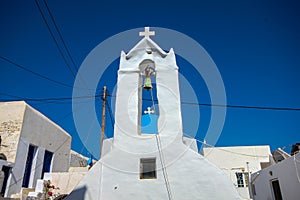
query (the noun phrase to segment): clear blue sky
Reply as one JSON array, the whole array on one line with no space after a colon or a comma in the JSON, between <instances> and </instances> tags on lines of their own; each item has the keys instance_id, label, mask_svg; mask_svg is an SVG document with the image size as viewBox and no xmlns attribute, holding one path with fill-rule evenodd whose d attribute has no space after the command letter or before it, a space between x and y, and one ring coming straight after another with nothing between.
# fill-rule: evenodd
<instances>
[{"instance_id":1,"label":"clear blue sky","mask_svg":"<svg viewBox=\"0 0 300 200\"><path fill-rule=\"evenodd\" d=\"M48 0L47 3L76 66L72 63L65 50L63 50L66 60L74 74L90 51L101 42L113 35L129 29L147 26L169 28L183 33L194 39L203 46L213 59L218 67L225 85L228 105L237 105L300 108L300 38L300 4L296 1L219 1L117 1L68 1ZM0 8L0 55L32 71L68 85L73 85L74 77L63 60L42 18L35 1L6 1L2 0ZM279 147L283 147L300 141L300 111L281 111L228 108L225 125L217 146L246 145L258 145L269 144L273 150ZM0 59L0 101L11 99L72 97L72 88L63 86L34 75ZM87 153L77 135L72 116L72 104L70 100L53 101L26 101L31 105L51 119L73 136L72 149L82 153ZM100 89L105 83L111 91L116 80L116 72L118 65L117 60L108 69L105 74L110 78L101 78ZM208 125L209 117L209 108L201 108L203 113L197 138L202 140ZM178 58L179 67L185 66L185 74L190 74L189 81L194 84L204 85L189 69L188 64L185 60ZM211 103L203 86L203 97L200 103ZM108 118L107 134L112 135L112 129ZM45 14L46 8L43 1L38 1ZM54 31L50 16L46 14L47 20ZM59 46L64 47L56 32L55 36L58 40ZM101 99L96 101L101 109ZM81 100L82 106L86 100Z\"/></svg>"}]
</instances>

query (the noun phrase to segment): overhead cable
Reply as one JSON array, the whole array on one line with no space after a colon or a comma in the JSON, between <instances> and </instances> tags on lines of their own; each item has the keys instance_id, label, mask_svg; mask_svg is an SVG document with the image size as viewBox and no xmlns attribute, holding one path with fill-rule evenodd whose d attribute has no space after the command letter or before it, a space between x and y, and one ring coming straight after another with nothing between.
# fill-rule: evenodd
<instances>
[{"instance_id":1,"label":"overhead cable","mask_svg":"<svg viewBox=\"0 0 300 200\"><path fill-rule=\"evenodd\" d=\"M1 59L23 70L33 74L39 77L55 83L66 87L73 88L73 86L69 85L59 81L53 79L36 72L33 71L13 61L3 56L0 56Z\"/></svg>"}]
</instances>

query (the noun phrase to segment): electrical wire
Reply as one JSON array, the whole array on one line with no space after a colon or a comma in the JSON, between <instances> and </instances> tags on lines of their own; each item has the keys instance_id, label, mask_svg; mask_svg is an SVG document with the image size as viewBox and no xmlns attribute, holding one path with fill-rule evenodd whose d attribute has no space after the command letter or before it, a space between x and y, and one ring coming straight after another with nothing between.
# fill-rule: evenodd
<instances>
[{"instance_id":1,"label":"electrical wire","mask_svg":"<svg viewBox=\"0 0 300 200\"><path fill-rule=\"evenodd\" d=\"M57 124L65 120L67 117L72 116L71 114L74 113L72 111L68 113L59 119L57 120L56 121Z\"/></svg>"},{"instance_id":2,"label":"electrical wire","mask_svg":"<svg viewBox=\"0 0 300 200\"><path fill-rule=\"evenodd\" d=\"M43 75L33 71L13 61L3 56L0 56L1 59L11 64L12 65L30 73L35 75L39 77L47 80L52 82L66 87L73 88L73 86L69 85L59 81L55 80Z\"/></svg>"},{"instance_id":3,"label":"electrical wire","mask_svg":"<svg viewBox=\"0 0 300 200\"><path fill-rule=\"evenodd\" d=\"M190 102L181 101L181 104L195 105L198 106L215 107L222 107L233 108L250 109L266 110L270 110L287 111L300 111L300 108L282 107L276 107L258 106L253 106L241 105L217 104L202 103ZM158 100L156 99L152 100L152 99L143 98L142 100L147 101L153 101L158 102ZM109 96L113 98L117 98L115 97L117 96L109 94L106 96Z\"/></svg>"},{"instance_id":4,"label":"electrical wire","mask_svg":"<svg viewBox=\"0 0 300 200\"><path fill-rule=\"evenodd\" d=\"M50 27L49 23L48 23L44 14L38 2L38 0L35 0L35 2L41 15L44 22L45 23L50 34L59 52L62 57L65 64L74 78L76 77L76 75L71 68L71 67L67 61L67 60L61 48L58 43L57 39L55 37L53 32Z\"/></svg>"},{"instance_id":5,"label":"electrical wire","mask_svg":"<svg viewBox=\"0 0 300 200\"><path fill-rule=\"evenodd\" d=\"M300 111L300 108L282 107L273 107L253 106L249 106L235 105L231 105L211 104L198 103L188 102L181 102L181 104L187 104L199 106L205 106L210 107L219 106L231 108L248 109L270 110L285 111ZM61 101L78 99L89 98L96 98L101 96L99 95L92 95L88 96L83 96L71 97L67 97L47 98L24 98L20 97L20 99L0 99L0 101L17 101L21 100L28 101L50 101L48 100L57 101ZM152 102L152 99L141 99L143 100ZM112 97L116 97L112 95L110 95L112 94L107 94L107 96ZM156 101L158 100L153 100Z\"/></svg>"},{"instance_id":6,"label":"electrical wire","mask_svg":"<svg viewBox=\"0 0 300 200\"><path fill-rule=\"evenodd\" d=\"M69 48L68 48L64 39L59 28L49 7L46 1L47 0L43 0L44 4L52 22L60 40L67 54L67 56L71 61L72 64L75 69L75 72L79 69L74 60L73 57L70 52ZM78 76L82 81L85 87L85 89L86 89L91 90L87 88L89 87L88 86L84 79L82 77L80 73L79 72ZM74 75L74 78L75 76L76 72ZM70 66L69 64L68 67ZM49 27L50 29L50 26Z\"/></svg>"},{"instance_id":7,"label":"electrical wire","mask_svg":"<svg viewBox=\"0 0 300 200\"><path fill-rule=\"evenodd\" d=\"M39 102L46 101L64 101L68 100L83 99L89 99L93 98L100 97L99 95L94 95L90 96L85 96L69 97L65 97L49 98L30 98L14 99L0 99L0 101L21 101L19 100L28 101L35 101Z\"/></svg>"},{"instance_id":8,"label":"electrical wire","mask_svg":"<svg viewBox=\"0 0 300 200\"><path fill-rule=\"evenodd\" d=\"M300 111L300 108L296 108L280 107L273 107L257 106L249 106L239 105L235 105L213 104L205 104L201 103L185 102L181 102L181 104L197 105L202 106L219 107L236 108L251 109L268 110L274 110L291 111Z\"/></svg>"},{"instance_id":9,"label":"electrical wire","mask_svg":"<svg viewBox=\"0 0 300 200\"><path fill-rule=\"evenodd\" d=\"M260 157L265 158L269 156L268 154L268 156L264 156L249 154L241 153L228 150L225 149L221 147L220 149L220 147L216 147L207 143L205 142L207 141L202 141L198 139L192 137L186 134L184 134L184 136L190 138L190 139L194 139L199 142L206 146L211 147L209 148L215 149L229 153L240 155L244 156L253 157Z\"/></svg>"},{"instance_id":10,"label":"electrical wire","mask_svg":"<svg viewBox=\"0 0 300 200\"><path fill-rule=\"evenodd\" d=\"M8 94L2 93L0 93L0 95L2 95L15 98L22 98L22 97Z\"/></svg>"},{"instance_id":11,"label":"electrical wire","mask_svg":"<svg viewBox=\"0 0 300 200\"><path fill-rule=\"evenodd\" d=\"M76 65L74 60L73 57L72 57L70 52L69 49L68 49L66 44L59 29L53 16L51 10L50 10L48 5L46 1L44 0L43 1L50 16L51 20L52 21L57 32L60 39L61 40L64 47L72 63L76 69L77 71L78 69L77 65Z\"/></svg>"}]
</instances>

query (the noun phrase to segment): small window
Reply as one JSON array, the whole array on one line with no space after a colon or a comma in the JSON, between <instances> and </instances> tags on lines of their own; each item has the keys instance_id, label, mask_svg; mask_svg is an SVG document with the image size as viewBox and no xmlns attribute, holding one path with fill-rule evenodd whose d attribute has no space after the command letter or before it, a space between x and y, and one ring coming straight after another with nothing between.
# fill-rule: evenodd
<instances>
[{"instance_id":1,"label":"small window","mask_svg":"<svg viewBox=\"0 0 300 200\"><path fill-rule=\"evenodd\" d=\"M154 158L144 158L140 160L140 179L156 179L156 159Z\"/></svg>"},{"instance_id":2,"label":"small window","mask_svg":"<svg viewBox=\"0 0 300 200\"><path fill-rule=\"evenodd\" d=\"M238 172L236 173L237 183L237 187L244 187L244 183L243 174L242 172Z\"/></svg>"}]
</instances>

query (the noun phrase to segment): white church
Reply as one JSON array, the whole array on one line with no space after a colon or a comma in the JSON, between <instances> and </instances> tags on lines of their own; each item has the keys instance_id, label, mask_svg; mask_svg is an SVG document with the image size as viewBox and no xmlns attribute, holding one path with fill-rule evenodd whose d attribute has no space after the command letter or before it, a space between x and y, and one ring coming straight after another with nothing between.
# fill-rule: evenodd
<instances>
[{"instance_id":1,"label":"white church","mask_svg":"<svg viewBox=\"0 0 300 200\"><path fill-rule=\"evenodd\" d=\"M143 38L127 53L121 52L117 86L115 117L114 137L104 141L101 159L96 163L66 199L71 200L125 200L129 199L148 200L169 200L214 199L227 200L241 199L235 187L228 177L218 168L197 152L196 141L183 137L180 95L178 77L178 68L173 48L166 52L159 47L149 36L154 36L154 31L150 31L147 26L144 32L139 33ZM146 92L158 99L157 106L153 101L148 105L142 100ZM147 129L142 125L147 117L155 127Z\"/></svg>"}]
</instances>

